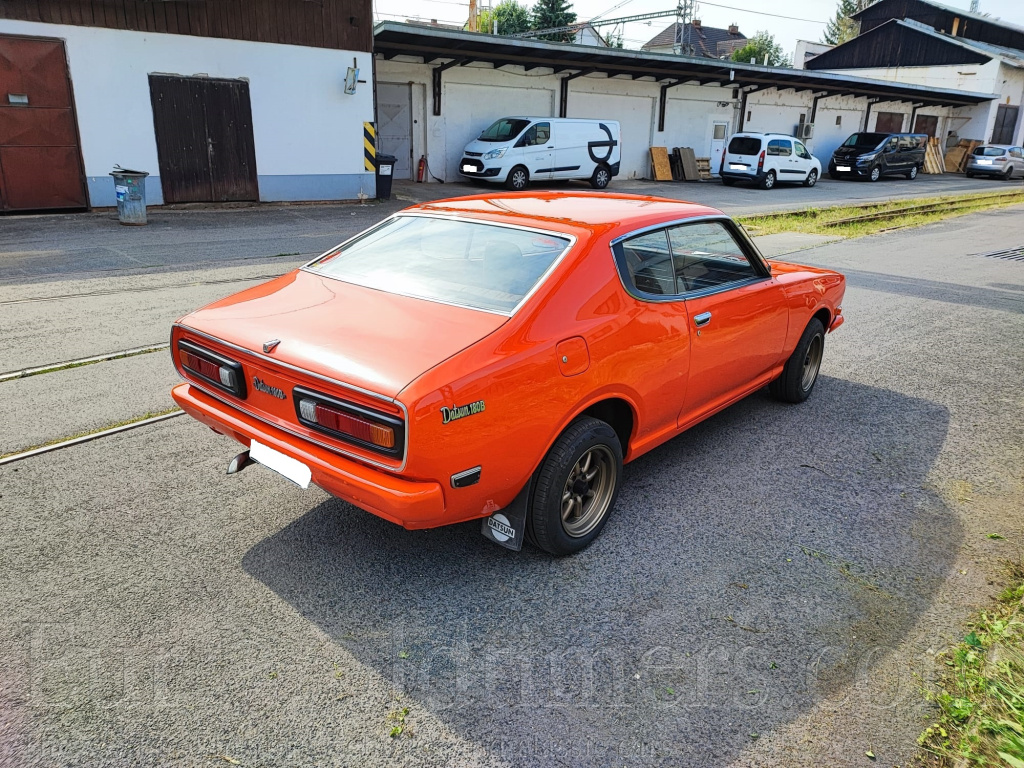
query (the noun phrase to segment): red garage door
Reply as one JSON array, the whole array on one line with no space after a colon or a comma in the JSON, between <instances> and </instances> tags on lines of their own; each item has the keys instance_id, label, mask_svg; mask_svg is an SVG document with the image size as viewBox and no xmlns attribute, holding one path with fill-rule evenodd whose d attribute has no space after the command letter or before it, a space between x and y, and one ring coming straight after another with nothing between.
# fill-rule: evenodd
<instances>
[{"instance_id":1,"label":"red garage door","mask_svg":"<svg viewBox=\"0 0 1024 768\"><path fill-rule=\"evenodd\" d=\"M0 211L87 207L87 203L71 88L63 42L59 40L0 35Z\"/></svg>"}]
</instances>

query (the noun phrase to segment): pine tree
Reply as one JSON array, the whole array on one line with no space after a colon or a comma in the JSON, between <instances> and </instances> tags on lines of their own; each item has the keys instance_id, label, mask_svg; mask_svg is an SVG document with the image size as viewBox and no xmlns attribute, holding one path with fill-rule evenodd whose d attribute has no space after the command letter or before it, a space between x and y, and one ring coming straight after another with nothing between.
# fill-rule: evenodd
<instances>
[{"instance_id":1,"label":"pine tree","mask_svg":"<svg viewBox=\"0 0 1024 768\"><path fill-rule=\"evenodd\" d=\"M570 25L576 23L577 19L576 13L572 11L572 5L566 0L537 0L532 9L532 29L543 29ZM571 42L576 35L573 31L543 35L540 39L565 42Z\"/></svg>"},{"instance_id":2,"label":"pine tree","mask_svg":"<svg viewBox=\"0 0 1024 768\"><path fill-rule=\"evenodd\" d=\"M872 4L877 0L839 0L834 18L827 22L822 42L832 45L839 45L857 36L859 29L859 23L850 17Z\"/></svg>"}]
</instances>

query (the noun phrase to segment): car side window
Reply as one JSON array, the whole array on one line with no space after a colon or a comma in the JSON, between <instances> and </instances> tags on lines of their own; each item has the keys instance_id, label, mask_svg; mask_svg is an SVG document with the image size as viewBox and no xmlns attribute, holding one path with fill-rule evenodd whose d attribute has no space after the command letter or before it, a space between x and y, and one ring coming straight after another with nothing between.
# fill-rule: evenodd
<instances>
[{"instance_id":1,"label":"car side window","mask_svg":"<svg viewBox=\"0 0 1024 768\"><path fill-rule=\"evenodd\" d=\"M788 156L792 154L791 144L787 141L783 140L772 140L768 142L767 155Z\"/></svg>"},{"instance_id":2,"label":"car side window","mask_svg":"<svg viewBox=\"0 0 1024 768\"><path fill-rule=\"evenodd\" d=\"M665 230L659 230L634 237L623 242L621 246L628 278L635 289L641 293L660 295L671 295L677 293L672 260Z\"/></svg>"},{"instance_id":3,"label":"car side window","mask_svg":"<svg viewBox=\"0 0 1024 768\"><path fill-rule=\"evenodd\" d=\"M537 139L538 125L533 125L524 133L516 143L515 148L532 146L538 143Z\"/></svg>"},{"instance_id":4,"label":"car side window","mask_svg":"<svg viewBox=\"0 0 1024 768\"><path fill-rule=\"evenodd\" d=\"M898 141L897 137L891 137L888 141L886 145L886 151L891 152L896 150L898 146Z\"/></svg>"},{"instance_id":5,"label":"car side window","mask_svg":"<svg viewBox=\"0 0 1024 768\"><path fill-rule=\"evenodd\" d=\"M1010 155L1015 158L1020 158L1024 157L1024 153L1021 147L1013 147L1010 151Z\"/></svg>"},{"instance_id":6,"label":"car side window","mask_svg":"<svg viewBox=\"0 0 1024 768\"><path fill-rule=\"evenodd\" d=\"M550 129L551 131L550 123L539 123L535 126L536 130L536 136L535 140L536 144L546 144L550 138Z\"/></svg>"},{"instance_id":7,"label":"car side window","mask_svg":"<svg viewBox=\"0 0 1024 768\"><path fill-rule=\"evenodd\" d=\"M799 141L795 141L794 143L796 155L802 159L811 159L811 155L803 144Z\"/></svg>"},{"instance_id":8,"label":"car side window","mask_svg":"<svg viewBox=\"0 0 1024 768\"><path fill-rule=\"evenodd\" d=\"M677 225L669 230L675 272L679 290L683 292L701 291L760 276L732 234L720 221Z\"/></svg>"}]
</instances>

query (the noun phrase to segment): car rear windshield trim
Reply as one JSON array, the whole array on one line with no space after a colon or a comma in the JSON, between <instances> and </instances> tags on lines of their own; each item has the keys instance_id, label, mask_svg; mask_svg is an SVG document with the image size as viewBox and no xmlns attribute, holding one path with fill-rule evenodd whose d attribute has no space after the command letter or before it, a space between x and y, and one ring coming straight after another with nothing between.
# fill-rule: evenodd
<instances>
[{"instance_id":1,"label":"car rear windshield trim","mask_svg":"<svg viewBox=\"0 0 1024 768\"><path fill-rule=\"evenodd\" d=\"M508 317L514 315L544 283L578 239L571 234L476 218L411 211L399 213L346 241L303 266L303 271L389 293ZM428 254L422 251L425 238L418 242L421 271L402 273L400 268L414 265L410 262L383 263L371 274L366 274L368 248L364 254L357 251L361 243L406 220L418 220L446 222L470 237L467 241L454 240L461 249L461 257L455 255L449 243L431 243ZM511 230L528 237L506 237L474 243L474 227L479 233L489 229ZM363 274L343 268L346 253L363 259ZM409 256L412 252L407 248L396 248L392 245L379 249L383 259L393 258L396 251ZM487 258L495 263L488 271L506 274L491 275L489 286L482 262ZM495 254L495 244L505 247L506 254L500 257ZM501 277L519 280L518 286L509 286ZM440 275L438 269L441 265L448 268L448 276ZM523 253L523 246L534 248L531 253ZM473 283L470 271L475 271L478 279ZM376 246L385 244L384 238L378 238ZM452 273L452 267L467 267ZM463 264L443 264L458 261ZM547 240L539 243L538 236Z\"/></svg>"}]
</instances>

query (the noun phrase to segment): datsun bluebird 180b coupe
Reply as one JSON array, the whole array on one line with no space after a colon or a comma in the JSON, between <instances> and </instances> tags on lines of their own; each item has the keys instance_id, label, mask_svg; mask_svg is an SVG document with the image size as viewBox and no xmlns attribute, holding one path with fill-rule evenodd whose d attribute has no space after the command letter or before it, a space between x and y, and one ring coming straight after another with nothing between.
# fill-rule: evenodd
<instances>
[{"instance_id":1,"label":"datsun bluebird 180b coupe","mask_svg":"<svg viewBox=\"0 0 1024 768\"><path fill-rule=\"evenodd\" d=\"M812 393L822 359L825 335L842 324L843 276L830 271L764 259L739 225L713 208L650 197L589 193L490 194L433 202L406 209L289 274L207 306L177 321L171 336L173 359L185 382L172 390L175 401L190 415L248 448L229 464L230 473L255 460L306 486L311 482L354 505L413 530L479 519L485 537L517 550L525 538L556 556L578 551L594 540L608 521L622 480L623 465L765 385L781 401L800 403Z\"/></svg>"}]
</instances>

